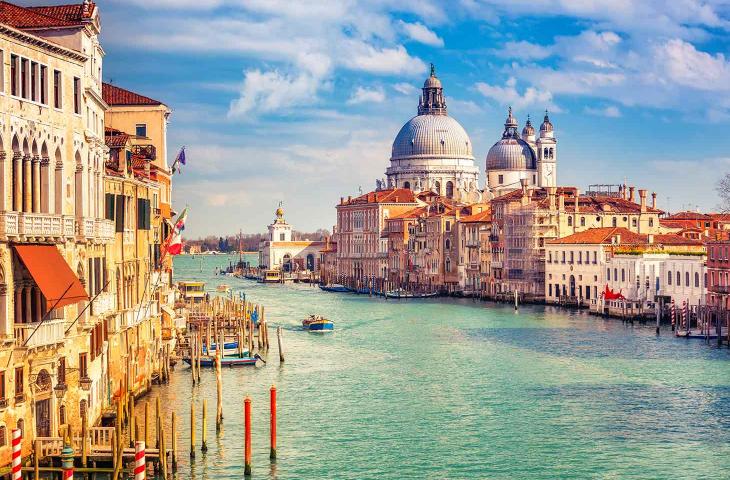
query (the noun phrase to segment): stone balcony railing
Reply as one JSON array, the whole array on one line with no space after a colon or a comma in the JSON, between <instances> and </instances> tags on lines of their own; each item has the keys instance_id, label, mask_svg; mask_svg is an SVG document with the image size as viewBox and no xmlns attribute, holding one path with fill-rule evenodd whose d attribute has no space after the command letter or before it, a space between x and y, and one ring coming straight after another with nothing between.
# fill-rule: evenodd
<instances>
[{"instance_id":1,"label":"stone balcony railing","mask_svg":"<svg viewBox=\"0 0 730 480\"><path fill-rule=\"evenodd\" d=\"M57 214L16 212L0 212L0 238L21 241L30 241L59 240L65 237L73 237L74 233L74 219L70 217Z\"/></svg>"},{"instance_id":2,"label":"stone balcony railing","mask_svg":"<svg viewBox=\"0 0 730 480\"><path fill-rule=\"evenodd\" d=\"M115 230L115 226L113 221L104 219L96 219L94 226L94 237L103 243L109 243L114 240Z\"/></svg>"},{"instance_id":3,"label":"stone balcony railing","mask_svg":"<svg viewBox=\"0 0 730 480\"><path fill-rule=\"evenodd\" d=\"M94 235L94 230L95 220L92 218L86 218L82 217L76 219L76 236L87 239L93 239Z\"/></svg>"},{"instance_id":4,"label":"stone balcony railing","mask_svg":"<svg viewBox=\"0 0 730 480\"><path fill-rule=\"evenodd\" d=\"M63 342L65 337L65 319L59 319L57 320L46 320L39 325L39 323L19 324L14 324L14 333L17 346L23 346L30 348L52 345Z\"/></svg>"}]
</instances>

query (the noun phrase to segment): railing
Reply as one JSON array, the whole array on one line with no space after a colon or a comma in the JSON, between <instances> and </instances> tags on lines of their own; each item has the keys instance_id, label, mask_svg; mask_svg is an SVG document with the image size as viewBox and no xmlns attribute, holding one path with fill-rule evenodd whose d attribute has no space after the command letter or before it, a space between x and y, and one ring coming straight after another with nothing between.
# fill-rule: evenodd
<instances>
[{"instance_id":1,"label":"railing","mask_svg":"<svg viewBox=\"0 0 730 480\"><path fill-rule=\"evenodd\" d=\"M0 236L24 239L28 237L72 237L74 234L74 218L57 214L41 213L15 212L0 212Z\"/></svg>"},{"instance_id":2,"label":"railing","mask_svg":"<svg viewBox=\"0 0 730 480\"><path fill-rule=\"evenodd\" d=\"M135 145L131 147L132 155L139 155L150 160L156 160L156 147L153 145Z\"/></svg>"},{"instance_id":3,"label":"railing","mask_svg":"<svg viewBox=\"0 0 730 480\"><path fill-rule=\"evenodd\" d=\"M708 287L708 291L710 293L720 293L725 294L730 293L730 286L724 285L716 285Z\"/></svg>"},{"instance_id":4,"label":"railing","mask_svg":"<svg viewBox=\"0 0 730 480\"><path fill-rule=\"evenodd\" d=\"M114 310L116 306L116 297L114 293L110 292L103 292L97 296L91 306L91 314L95 316L101 316L109 312Z\"/></svg>"},{"instance_id":5,"label":"railing","mask_svg":"<svg viewBox=\"0 0 730 480\"><path fill-rule=\"evenodd\" d=\"M18 346L24 346L28 348L57 344L64 341L65 333L65 319L58 320L47 320L39 324L40 323L19 324L15 324L14 329L15 339Z\"/></svg>"},{"instance_id":6,"label":"railing","mask_svg":"<svg viewBox=\"0 0 730 480\"><path fill-rule=\"evenodd\" d=\"M100 240L105 242L112 241L114 237L115 233L115 226L113 221L104 219L95 219L95 237Z\"/></svg>"}]
</instances>

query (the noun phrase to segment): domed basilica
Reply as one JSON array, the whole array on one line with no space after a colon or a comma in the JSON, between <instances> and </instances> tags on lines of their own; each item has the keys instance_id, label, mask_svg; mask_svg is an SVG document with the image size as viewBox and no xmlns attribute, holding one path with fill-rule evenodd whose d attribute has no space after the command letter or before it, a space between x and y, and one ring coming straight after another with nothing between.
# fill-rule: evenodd
<instances>
[{"instance_id":1,"label":"domed basilica","mask_svg":"<svg viewBox=\"0 0 730 480\"><path fill-rule=\"evenodd\" d=\"M483 192L478 185L479 169L474 163L471 140L462 126L448 114L442 85L431 64L431 73L424 83L418 107L418 115L410 119L401 129L393 142L390 165L386 170L387 180L377 181L377 188L409 188L416 192L428 190L465 202L474 202L482 200L484 192L486 198L498 196L521 187L522 179L526 181L528 186L548 187L556 185L557 144L547 111L537 137L529 116L520 136L517 122L510 107L501 139L490 148L486 160L487 183Z\"/></svg>"}]
</instances>

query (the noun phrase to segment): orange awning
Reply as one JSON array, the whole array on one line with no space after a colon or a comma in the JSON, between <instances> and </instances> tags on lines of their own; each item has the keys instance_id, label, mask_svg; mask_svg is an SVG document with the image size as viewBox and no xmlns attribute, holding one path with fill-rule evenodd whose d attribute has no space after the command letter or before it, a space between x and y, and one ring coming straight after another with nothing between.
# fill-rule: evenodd
<instances>
[{"instance_id":1,"label":"orange awning","mask_svg":"<svg viewBox=\"0 0 730 480\"><path fill-rule=\"evenodd\" d=\"M47 309L58 308L84 300L88 301L89 297L79 280L67 263L56 246L52 245L14 245L15 250L30 273L46 299Z\"/></svg>"}]
</instances>

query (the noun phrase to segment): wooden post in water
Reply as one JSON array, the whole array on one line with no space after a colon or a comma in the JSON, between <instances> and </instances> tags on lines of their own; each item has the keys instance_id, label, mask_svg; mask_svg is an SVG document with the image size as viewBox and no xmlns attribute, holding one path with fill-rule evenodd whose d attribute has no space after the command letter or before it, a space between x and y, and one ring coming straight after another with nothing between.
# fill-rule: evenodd
<instances>
[{"instance_id":1,"label":"wooden post in water","mask_svg":"<svg viewBox=\"0 0 730 480\"><path fill-rule=\"evenodd\" d=\"M276 406L277 408L276 399L276 388L273 384L270 389L270 459L275 461L276 457Z\"/></svg>"},{"instance_id":2,"label":"wooden post in water","mask_svg":"<svg viewBox=\"0 0 730 480\"><path fill-rule=\"evenodd\" d=\"M135 402L133 394L129 396L129 413L128 417L127 422L129 428L130 446L133 447L134 445L134 441L135 439L131 437L135 431L136 425L136 416L134 410L134 406ZM120 446L121 444L123 449L123 442L120 441Z\"/></svg>"},{"instance_id":3,"label":"wooden post in water","mask_svg":"<svg viewBox=\"0 0 730 480\"><path fill-rule=\"evenodd\" d=\"M207 399L203 399L202 414L202 440L201 451L206 453L207 449L207 431L206 433L207 427Z\"/></svg>"},{"instance_id":4,"label":"wooden post in water","mask_svg":"<svg viewBox=\"0 0 730 480\"><path fill-rule=\"evenodd\" d=\"M150 445L149 438L149 422L150 418L149 411L149 401L146 401L144 408L144 429L143 427L144 436L143 440L145 445Z\"/></svg>"},{"instance_id":5,"label":"wooden post in water","mask_svg":"<svg viewBox=\"0 0 730 480\"><path fill-rule=\"evenodd\" d=\"M284 355L282 347L282 328L281 326L277 326L277 336L280 364L285 362L284 361Z\"/></svg>"},{"instance_id":6,"label":"wooden post in water","mask_svg":"<svg viewBox=\"0 0 730 480\"><path fill-rule=\"evenodd\" d=\"M218 347L216 350L216 375L217 397L216 426L216 432L219 433L221 429L223 417L222 380L222 369L223 351L224 345L223 341L226 340L222 334L222 338L218 342Z\"/></svg>"},{"instance_id":7,"label":"wooden post in water","mask_svg":"<svg viewBox=\"0 0 730 480\"><path fill-rule=\"evenodd\" d=\"M190 412L190 457L193 458L195 457L195 445L196 441L195 436L196 427L195 422L195 416L194 399L191 399Z\"/></svg>"},{"instance_id":8,"label":"wooden post in water","mask_svg":"<svg viewBox=\"0 0 730 480\"><path fill-rule=\"evenodd\" d=\"M177 469L177 436L176 417L176 413L173 411L171 415L171 426L172 458L172 469L174 473Z\"/></svg>"},{"instance_id":9,"label":"wooden post in water","mask_svg":"<svg viewBox=\"0 0 730 480\"><path fill-rule=\"evenodd\" d=\"M163 423L162 418L159 418L158 423L160 427L159 434L159 457L161 470L162 474L162 478L165 480L167 479L167 452L165 442L165 434L164 429L162 426Z\"/></svg>"},{"instance_id":10,"label":"wooden post in water","mask_svg":"<svg viewBox=\"0 0 730 480\"><path fill-rule=\"evenodd\" d=\"M82 415L81 442L81 457L82 467L86 468L87 464L87 457L88 453L87 448L87 439L88 435L87 420L86 412Z\"/></svg>"},{"instance_id":11,"label":"wooden post in water","mask_svg":"<svg viewBox=\"0 0 730 480\"><path fill-rule=\"evenodd\" d=\"M247 396L244 401L244 411L245 433L245 439L244 437L245 445L245 455L244 476L251 476L251 399Z\"/></svg>"},{"instance_id":12,"label":"wooden post in water","mask_svg":"<svg viewBox=\"0 0 730 480\"><path fill-rule=\"evenodd\" d=\"M39 461L40 457L41 449L40 441L36 439L34 442L34 480L40 480Z\"/></svg>"},{"instance_id":13,"label":"wooden post in water","mask_svg":"<svg viewBox=\"0 0 730 480\"><path fill-rule=\"evenodd\" d=\"M160 429L162 425L161 408L159 395L156 399L155 411L155 415L156 435L155 434L156 442L156 448L160 449Z\"/></svg>"}]
</instances>

